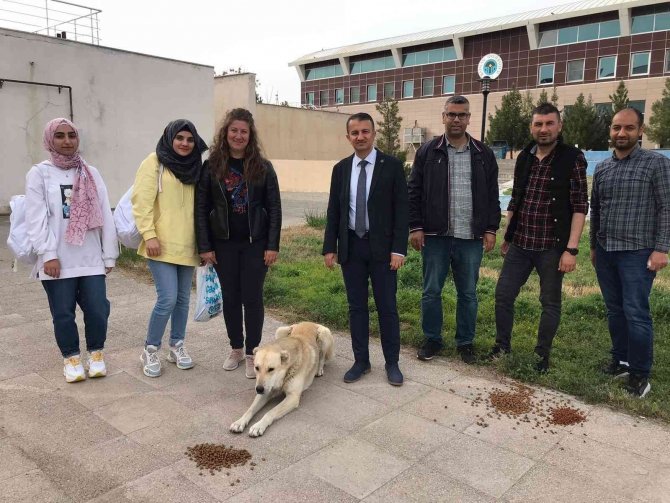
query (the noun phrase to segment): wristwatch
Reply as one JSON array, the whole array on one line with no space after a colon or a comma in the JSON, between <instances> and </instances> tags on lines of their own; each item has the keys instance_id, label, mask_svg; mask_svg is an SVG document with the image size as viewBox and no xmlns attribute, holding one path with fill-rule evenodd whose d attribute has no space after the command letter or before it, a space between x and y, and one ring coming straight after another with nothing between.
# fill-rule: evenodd
<instances>
[{"instance_id":1,"label":"wristwatch","mask_svg":"<svg viewBox=\"0 0 670 503\"><path fill-rule=\"evenodd\" d=\"M579 251L579 249L577 248L566 248L565 251L566 251L572 255L574 256L578 255Z\"/></svg>"}]
</instances>

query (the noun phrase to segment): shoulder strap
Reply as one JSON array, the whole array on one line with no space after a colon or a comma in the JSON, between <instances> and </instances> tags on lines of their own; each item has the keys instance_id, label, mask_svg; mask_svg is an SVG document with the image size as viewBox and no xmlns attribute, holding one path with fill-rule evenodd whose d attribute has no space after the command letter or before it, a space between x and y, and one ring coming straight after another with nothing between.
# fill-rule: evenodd
<instances>
[{"instance_id":1,"label":"shoulder strap","mask_svg":"<svg viewBox=\"0 0 670 503\"><path fill-rule=\"evenodd\" d=\"M159 165L158 184L158 191L159 193L162 192L162 180L164 169L164 167L162 163L160 164Z\"/></svg>"},{"instance_id":2,"label":"shoulder strap","mask_svg":"<svg viewBox=\"0 0 670 503\"><path fill-rule=\"evenodd\" d=\"M43 178L44 194L44 198L46 207L46 211L47 217L51 216L49 205L48 196L48 180L49 176L48 171L49 170L48 166L42 166L40 170L42 173Z\"/></svg>"}]
</instances>

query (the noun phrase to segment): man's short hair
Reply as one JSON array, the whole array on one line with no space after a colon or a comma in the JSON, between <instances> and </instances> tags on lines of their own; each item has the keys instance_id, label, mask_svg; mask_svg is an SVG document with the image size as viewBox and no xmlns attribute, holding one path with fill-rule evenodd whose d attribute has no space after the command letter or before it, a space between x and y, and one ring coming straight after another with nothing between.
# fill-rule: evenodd
<instances>
[{"instance_id":1,"label":"man's short hair","mask_svg":"<svg viewBox=\"0 0 670 503\"><path fill-rule=\"evenodd\" d=\"M445 109L447 108L449 104L456 104L461 105L461 104L465 105L469 105L469 101L468 100L465 96L459 95L453 95L447 99L445 105Z\"/></svg>"},{"instance_id":2,"label":"man's short hair","mask_svg":"<svg viewBox=\"0 0 670 503\"><path fill-rule=\"evenodd\" d=\"M363 112L359 112L352 115L347 119L346 126L347 133L349 132L348 128L349 124L352 120L361 121L371 121L373 132L375 128L374 119L367 113Z\"/></svg>"},{"instance_id":3,"label":"man's short hair","mask_svg":"<svg viewBox=\"0 0 670 503\"><path fill-rule=\"evenodd\" d=\"M535 115L548 115L553 113L557 115L559 121L561 120L561 116L559 111L557 107L550 103L545 102L538 105L532 110L531 117Z\"/></svg>"},{"instance_id":4,"label":"man's short hair","mask_svg":"<svg viewBox=\"0 0 670 503\"><path fill-rule=\"evenodd\" d=\"M638 121L638 127L641 127L643 124L643 114L637 109L629 106L620 110L620 111L615 114L616 115L621 112L628 111L634 112L637 117Z\"/></svg>"}]
</instances>

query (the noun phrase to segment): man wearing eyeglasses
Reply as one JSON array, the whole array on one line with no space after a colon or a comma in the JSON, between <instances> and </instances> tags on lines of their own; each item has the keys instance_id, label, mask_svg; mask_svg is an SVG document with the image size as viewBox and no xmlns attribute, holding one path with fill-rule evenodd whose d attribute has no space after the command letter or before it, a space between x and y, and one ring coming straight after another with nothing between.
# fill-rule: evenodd
<instances>
[{"instance_id":1,"label":"man wearing eyeglasses","mask_svg":"<svg viewBox=\"0 0 670 503\"><path fill-rule=\"evenodd\" d=\"M474 363L476 358L473 348L478 305L476 289L483 252L494 248L500 221L500 213L497 163L492 150L465 132L470 120L469 102L464 96L452 96L446 102L442 115L445 133L423 145L417 152L409 179L410 242L413 247L422 253L423 263L422 328L425 340L417 355L420 360L431 360L442 348L443 308L441 294L450 267L457 292L456 323L455 337L458 352L465 363Z\"/></svg>"}]
</instances>

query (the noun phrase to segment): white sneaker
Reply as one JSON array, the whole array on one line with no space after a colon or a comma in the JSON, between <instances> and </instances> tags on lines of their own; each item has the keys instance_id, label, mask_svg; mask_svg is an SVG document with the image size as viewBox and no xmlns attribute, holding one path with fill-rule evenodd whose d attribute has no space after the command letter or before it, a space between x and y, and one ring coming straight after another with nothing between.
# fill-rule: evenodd
<instances>
[{"instance_id":1,"label":"white sneaker","mask_svg":"<svg viewBox=\"0 0 670 503\"><path fill-rule=\"evenodd\" d=\"M85 371L80 359L80 355L74 355L64 359L64 375L66 382L70 383L85 380L86 376Z\"/></svg>"},{"instance_id":2,"label":"white sneaker","mask_svg":"<svg viewBox=\"0 0 670 503\"><path fill-rule=\"evenodd\" d=\"M159 377L161 374L161 365L160 360L158 354L158 347L151 345L145 347L141 356L141 361L144 365L143 366L143 373L148 377Z\"/></svg>"},{"instance_id":3,"label":"white sneaker","mask_svg":"<svg viewBox=\"0 0 670 503\"><path fill-rule=\"evenodd\" d=\"M183 346L183 341L179 341L175 346L171 346L168 354L167 359L169 362L176 363L177 368L182 369L189 369L195 367L192 359Z\"/></svg>"},{"instance_id":4,"label":"white sneaker","mask_svg":"<svg viewBox=\"0 0 670 503\"><path fill-rule=\"evenodd\" d=\"M88 377L93 378L106 376L106 366L103 358L103 354L102 350L97 350L90 353L87 363L88 373Z\"/></svg>"},{"instance_id":5,"label":"white sneaker","mask_svg":"<svg viewBox=\"0 0 670 503\"><path fill-rule=\"evenodd\" d=\"M244 348L237 349L232 349L230 353L227 357L223 364L223 369L229 371L235 370L239 365L239 363L245 359Z\"/></svg>"}]
</instances>

